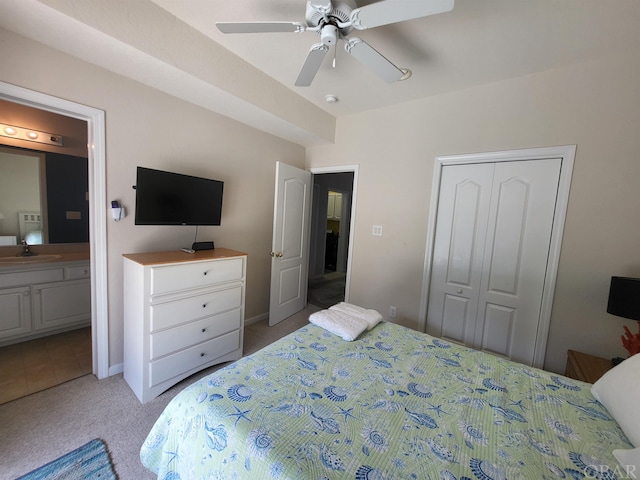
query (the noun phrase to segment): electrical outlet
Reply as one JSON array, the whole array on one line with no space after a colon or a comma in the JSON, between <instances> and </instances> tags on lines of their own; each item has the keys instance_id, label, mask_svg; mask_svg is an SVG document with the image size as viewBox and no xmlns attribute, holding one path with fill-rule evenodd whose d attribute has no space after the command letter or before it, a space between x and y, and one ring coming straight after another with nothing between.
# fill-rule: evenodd
<instances>
[{"instance_id":1,"label":"electrical outlet","mask_svg":"<svg viewBox=\"0 0 640 480\"><path fill-rule=\"evenodd\" d=\"M372 235L375 236L382 236L382 226L378 225L373 225L372 231Z\"/></svg>"},{"instance_id":2,"label":"electrical outlet","mask_svg":"<svg viewBox=\"0 0 640 480\"><path fill-rule=\"evenodd\" d=\"M395 306L390 306L389 309L389 317L392 318L396 318L397 314L397 311Z\"/></svg>"}]
</instances>

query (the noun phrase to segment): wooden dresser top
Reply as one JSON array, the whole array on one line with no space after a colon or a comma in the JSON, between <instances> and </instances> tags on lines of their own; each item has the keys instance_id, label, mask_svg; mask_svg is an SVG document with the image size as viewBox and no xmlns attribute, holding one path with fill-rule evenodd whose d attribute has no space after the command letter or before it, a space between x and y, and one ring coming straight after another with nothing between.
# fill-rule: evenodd
<instances>
[{"instance_id":1,"label":"wooden dresser top","mask_svg":"<svg viewBox=\"0 0 640 480\"><path fill-rule=\"evenodd\" d=\"M158 252L151 252L123 254L124 257L142 265L155 265L172 263L196 261L218 259L242 256L246 256L246 253L224 248L217 248L210 250L203 250L192 253L187 253L181 250Z\"/></svg>"}]
</instances>

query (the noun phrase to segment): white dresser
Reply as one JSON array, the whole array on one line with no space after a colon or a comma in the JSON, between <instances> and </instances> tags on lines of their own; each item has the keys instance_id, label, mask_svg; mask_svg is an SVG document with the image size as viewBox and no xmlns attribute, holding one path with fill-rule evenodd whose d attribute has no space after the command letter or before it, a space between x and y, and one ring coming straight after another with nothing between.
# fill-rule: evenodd
<instances>
[{"instance_id":1,"label":"white dresser","mask_svg":"<svg viewBox=\"0 0 640 480\"><path fill-rule=\"evenodd\" d=\"M124 378L142 403L148 402L181 380L209 366L241 358L243 345L246 254L222 248L189 254L179 251L131 254L124 255Z\"/></svg>"}]
</instances>

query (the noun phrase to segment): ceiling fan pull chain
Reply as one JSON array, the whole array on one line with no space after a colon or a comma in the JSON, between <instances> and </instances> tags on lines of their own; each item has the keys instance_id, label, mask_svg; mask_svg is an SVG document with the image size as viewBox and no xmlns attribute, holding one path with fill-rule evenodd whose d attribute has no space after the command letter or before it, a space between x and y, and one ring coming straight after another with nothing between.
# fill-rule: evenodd
<instances>
[{"instance_id":1,"label":"ceiling fan pull chain","mask_svg":"<svg viewBox=\"0 0 640 480\"><path fill-rule=\"evenodd\" d=\"M332 64L332 66L335 70L336 66L336 62L337 50L337 41L336 44L334 46L334 56Z\"/></svg>"}]
</instances>

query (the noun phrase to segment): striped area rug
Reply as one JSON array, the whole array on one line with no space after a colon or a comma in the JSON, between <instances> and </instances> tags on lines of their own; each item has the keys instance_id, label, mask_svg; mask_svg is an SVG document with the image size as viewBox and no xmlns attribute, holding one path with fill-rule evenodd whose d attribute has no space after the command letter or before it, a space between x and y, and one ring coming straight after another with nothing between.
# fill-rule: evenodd
<instances>
[{"instance_id":1,"label":"striped area rug","mask_svg":"<svg viewBox=\"0 0 640 480\"><path fill-rule=\"evenodd\" d=\"M99 439L95 439L85 445L21 477L16 480L76 480L85 479L116 480L117 478L108 453L105 443Z\"/></svg>"}]
</instances>

